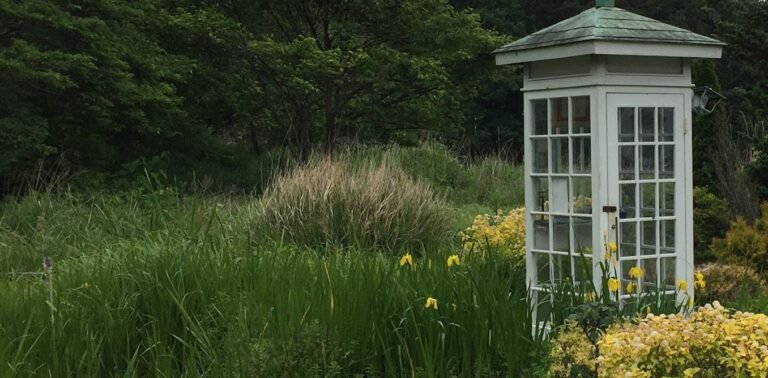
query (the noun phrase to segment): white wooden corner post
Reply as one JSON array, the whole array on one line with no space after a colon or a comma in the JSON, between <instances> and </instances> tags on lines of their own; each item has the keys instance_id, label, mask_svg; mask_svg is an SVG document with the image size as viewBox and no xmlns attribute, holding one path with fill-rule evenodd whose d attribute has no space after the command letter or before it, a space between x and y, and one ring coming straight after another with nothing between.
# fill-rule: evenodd
<instances>
[{"instance_id":1,"label":"white wooden corner post","mask_svg":"<svg viewBox=\"0 0 768 378\"><path fill-rule=\"evenodd\" d=\"M691 135L692 101L691 58L720 58L724 44L720 41L650 19L615 7L613 0L597 0L594 8L493 51L497 65L524 64L525 183L526 195L527 278L540 314L547 312L548 304L539 295L547 285L567 280L581 281L578 265L581 252L591 261L593 281L599 286L601 277L597 264L604 259L605 243L617 243L617 266L622 295L629 280L628 269L634 266L641 266L646 273L639 283L640 289L660 288L674 295L676 284L682 280L693 282L693 251ZM687 295L693 296L691 283Z\"/></svg>"}]
</instances>

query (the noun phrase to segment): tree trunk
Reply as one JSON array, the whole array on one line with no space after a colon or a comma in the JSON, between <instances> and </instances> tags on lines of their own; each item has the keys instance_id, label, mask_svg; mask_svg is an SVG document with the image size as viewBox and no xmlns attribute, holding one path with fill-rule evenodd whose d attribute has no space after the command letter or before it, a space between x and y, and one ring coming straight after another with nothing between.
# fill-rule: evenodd
<instances>
[{"instance_id":1,"label":"tree trunk","mask_svg":"<svg viewBox=\"0 0 768 378\"><path fill-rule=\"evenodd\" d=\"M323 149L326 154L331 155L333 154L336 141L337 127L337 122L334 103L333 92L333 83L329 80L325 82L324 101L324 112L325 116L324 129L324 140Z\"/></svg>"},{"instance_id":2,"label":"tree trunk","mask_svg":"<svg viewBox=\"0 0 768 378\"><path fill-rule=\"evenodd\" d=\"M259 145L259 141L258 139L256 123L254 122L250 122L249 138L250 140L252 151L257 154L261 152L261 149Z\"/></svg>"}]
</instances>

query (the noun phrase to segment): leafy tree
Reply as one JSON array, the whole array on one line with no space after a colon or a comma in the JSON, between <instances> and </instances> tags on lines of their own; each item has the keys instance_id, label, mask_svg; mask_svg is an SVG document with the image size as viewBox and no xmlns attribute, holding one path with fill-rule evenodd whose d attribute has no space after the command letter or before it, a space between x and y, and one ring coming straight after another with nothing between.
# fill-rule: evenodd
<instances>
[{"instance_id":1,"label":"leafy tree","mask_svg":"<svg viewBox=\"0 0 768 378\"><path fill-rule=\"evenodd\" d=\"M264 91L256 118L266 128L285 132L284 139L297 147L298 156L304 158L319 140L325 151L331 151L341 138L367 141L411 141L430 134L439 136L458 127L463 120L465 104L476 94L478 80L492 70L490 51L501 43L499 36L482 28L477 14L469 11L458 11L442 0L320 1L299 0L250 2L234 0L220 6L226 13L240 22L256 38L249 44L252 54L251 65Z\"/></svg>"},{"instance_id":2,"label":"leafy tree","mask_svg":"<svg viewBox=\"0 0 768 378\"><path fill-rule=\"evenodd\" d=\"M138 27L159 29L164 23L165 13L148 2L137 2L129 6L119 1L73 3L31 0L0 2L0 24L4 25L0 34L0 86L2 94L0 123L4 129L1 144L10 161L28 161L56 151L66 154L73 163L93 167L107 167L118 160L121 155L136 155L165 139L180 134L186 115L179 107L181 101L174 88L192 68L190 61L181 56L167 54ZM7 174L12 167L0 166L0 174Z\"/></svg>"}]
</instances>

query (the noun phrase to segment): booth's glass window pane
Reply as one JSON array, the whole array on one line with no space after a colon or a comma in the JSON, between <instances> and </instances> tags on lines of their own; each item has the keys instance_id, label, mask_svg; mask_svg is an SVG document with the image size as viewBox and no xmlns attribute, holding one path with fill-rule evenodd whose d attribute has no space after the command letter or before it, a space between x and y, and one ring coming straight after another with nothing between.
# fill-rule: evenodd
<instances>
[{"instance_id":1,"label":"booth's glass window pane","mask_svg":"<svg viewBox=\"0 0 768 378\"><path fill-rule=\"evenodd\" d=\"M572 204L573 213L580 214L592 214L592 198L591 177L573 177L573 192L571 197L572 199L571 206Z\"/></svg>"},{"instance_id":2,"label":"booth's glass window pane","mask_svg":"<svg viewBox=\"0 0 768 378\"><path fill-rule=\"evenodd\" d=\"M674 140L674 108L659 108L659 141L664 142L670 142Z\"/></svg>"},{"instance_id":3,"label":"booth's glass window pane","mask_svg":"<svg viewBox=\"0 0 768 378\"><path fill-rule=\"evenodd\" d=\"M535 139L531 141L532 149L532 161L533 173L548 173L548 142L546 138L544 139Z\"/></svg>"},{"instance_id":4,"label":"booth's glass window pane","mask_svg":"<svg viewBox=\"0 0 768 378\"><path fill-rule=\"evenodd\" d=\"M641 255L656 255L656 221L641 221L641 238L642 242L641 249Z\"/></svg>"},{"instance_id":5,"label":"booth's glass window pane","mask_svg":"<svg viewBox=\"0 0 768 378\"><path fill-rule=\"evenodd\" d=\"M573 174L587 174L591 173L591 145L589 137L572 137L573 145Z\"/></svg>"},{"instance_id":6,"label":"booth's glass window pane","mask_svg":"<svg viewBox=\"0 0 768 378\"><path fill-rule=\"evenodd\" d=\"M637 255L637 234L636 230L637 224L634 222L625 222L620 224L620 239L621 243L619 248L621 257L633 257Z\"/></svg>"},{"instance_id":7,"label":"booth's glass window pane","mask_svg":"<svg viewBox=\"0 0 768 378\"><path fill-rule=\"evenodd\" d=\"M644 180L649 179L655 179L655 146L641 146L641 160L640 179Z\"/></svg>"},{"instance_id":8,"label":"booth's glass window pane","mask_svg":"<svg viewBox=\"0 0 768 378\"><path fill-rule=\"evenodd\" d=\"M554 264L553 268L555 283L572 281L573 276L571 262L571 257L567 255L553 255Z\"/></svg>"},{"instance_id":9,"label":"booth's glass window pane","mask_svg":"<svg viewBox=\"0 0 768 378\"><path fill-rule=\"evenodd\" d=\"M639 118L640 128L640 142L653 142L655 139L655 108L640 108Z\"/></svg>"},{"instance_id":10,"label":"booth's glass window pane","mask_svg":"<svg viewBox=\"0 0 768 378\"><path fill-rule=\"evenodd\" d=\"M544 212L548 211L549 193L549 181L548 177L532 177L532 187L534 202L535 207L531 211Z\"/></svg>"},{"instance_id":11,"label":"booth's glass window pane","mask_svg":"<svg viewBox=\"0 0 768 378\"><path fill-rule=\"evenodd\" d=\"M620 214L622 219L630 219L636 217L636 186L635 182L630 184L621 184L620 187L621 197L620 210Z\"/></svg>"},{"instance_id":12,"label":"booth's glass window pane","mask_svg":"<svg viewBox=\"0 0 768 378\"><path fill-rule=\"evenodd\" d=\"M675 232L676 220L665 220L660 222L661 232L662 238L661 253L665 254L674 253L675 241Z\"/></svg>"},{"instance_id":13,"label":"booth's glass window pane","mask_svg":"<svg viewBox=\"0 0 768 378\"><path fill-rule=\"evenodd\" d=\"M547 253L540 253L534 252L533 255L536 267L536 280L537 284L541 285L549 283L550 279L550 255Z\"/></svg>"},{"instance_id":14,"label":"booth's glass window pane","mask_svg":"<svg viewBox=\"0 0 768 378\"><path fill-rule=\"evenodd\" d=\"M573 217L573 226L575 250L577 256L581 253L588 255L592 255L592 221L591 217Z\"/></svg>"},{"instance_id":15,"label":"booth's glass window pane","mask_svg":"<svg viewBox=\"0 0 768 378\"><path fill-rule=\"evenodd\" d=\"M658 147L660 150L659 154L660 164L659 179L667 179L674 178L674 157L675 145L662 145Z\"/></svg>"},{"instance_id":16,"label":"booth's glass window pane","mask_svg":"<svg viewBox=\"0 0 768 378\"><path fill-rule=\"evenodd\" d=\"M574 259L575 279L577 283L584 282L589 282L593 279L592 274L593 265L593 261L591 256L584 256L576 255Z\"/></svg>"},{"instance_id":17,"label":"booth's glass window pane","mask_svg":"<svg viewBox=\"0 0 768 378\"><path fill-rule=\"evenodd\" d=\"M570 251L570 224L569 217L559 216L552 217L553 221L553 240L554 244L553 249L559 252L566 252L566 253Z\"/></svg>"},{"instance_id":18,"label":"booth's glass window pane","mask_svg":"<svg viewBox=\"0 0 768 378\"><path fill-rule=\"evenodd\" d=\"M634 142L635 138L635 108L618 108L619 116L619 142Z\"/></svg>"},{"instance_id":19,"label":"booth's glass window pane","mask_svg":"<svg viewBox=\"0 0 768 378\"><path fill-rule=\"evenodd\" d=\"M550 242L549 244L550 229L550 225L549 216L543 215L533 215L534 221L533 249L545 251L549 250Z\"/></svg>"},{"instance_id":20,"label":"booth's glass window pane","mask_svg":"<svg viewBox=\"0 0 768 378\"><path fill-rule=\"evenodd\" d=\"M640 217L647 218L651 217L655 217L656 205L656 183L644 183L640 184L641 192L640 190L641 198L641 212Z\"/></svg>"},{"instance_id":21,"label":"booth's glass window pane","mask_svg":"<svg viewBox=\"0 0 768 378\"><path fill-rule=\"evenodd\" d=\"M642 280L644 288L653 289L658 287L658 283L657 279L658 275L657 262L659 261L655 258L641 260L641 267L644 271L644 275Z\"/></svg>"},{"instance_id":22,"label":"booth's glass window pane","mask_svg":"<svg viewBox=\"0 0 768 378\"><path fill-rule=\"evenodd\" d=\"M548 109L547 100L533 100L531 103L532 107L533 125L532 131L532 135L547 135L548 125Z\"/></svg>"},{"instance_id":23,"label":"booth's glass window pane","mask_svg":"<svg viewBox=\"0 0 768 378\"><path fill-rule=\"evenodd\" d=\"M551 100L552 106L552 130L551 134L555 135L558 134L568 134L569 117L569 113L568 98L557 98Z\"/></svg>"},{"instance_id":24,"label":"booth's glass window pane","mask_svg":"<svg viewBox=\"0 0 768 378\"><path fill-rule=\"evenodd\" d=\"M590 99L587 95L582 97L572 97L573 113L573 134L589 134L591 131L591 122Z\"/></svg>"},{"instance_id":25,"label":"booth's glass window pane","mask_svg":"<svg viewBox=\"0 0 768 378\"><path fill-rule=\"evenodd\" d=\"M663 288L666 290L674 290L676 283L676 276L675 257L666 257L661 259L661 272L660 276Z\"/></svg>"},{"instance_id":26,"label":"booth's glass window pane","mask_svg":"<svg viewBox=\"0 0 768 378\"><path fill-rule=\"evenodd\" d=\"M666 182L660 184L660 216L675 216L675 182Z\"/></svg>"},{"instance_id":27,"label":"booth's glass window pane","mask_svg":"<svg viewBox=\"0 0 768 378\"><path fill-rule=\"evenodd\" d=\"M552 138L552 162L553 166L552 169L552 173L561 173L565 174L569 173L568 137L561 138L559 137L557 138Z\"/></svg>"},{"instance_id":28,"label":"booth's glass window pane","mask_svg":"<svg viewBox=\"0 0 768 378\"><path fill-rule=\"evenodd\" d=\"M620 149L620 165L619 180L635 180L635 146L621 146Z\"/></svg>"},{"instance_id":29,"label":"booth's glass window pane","mask_svg":"<svg viewBox=\"0 0 768 378\"><path fill-rule=\"evenodd\" d=\"M569 181L568 177L552 177L551 182L551 189L552 193L550 207L550 212L559 213L569 213Z\"/></svg>"}]
</instances>

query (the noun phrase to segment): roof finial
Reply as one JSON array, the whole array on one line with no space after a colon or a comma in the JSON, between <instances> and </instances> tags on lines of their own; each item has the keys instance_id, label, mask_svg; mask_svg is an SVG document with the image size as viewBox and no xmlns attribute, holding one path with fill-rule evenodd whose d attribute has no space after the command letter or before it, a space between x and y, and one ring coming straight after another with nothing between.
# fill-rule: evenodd
<instances>
[{"instance_id":1,"label":"roof finial","mask_svg":"<svg viewBox=\"0 0 768 378\"><path fill-rule=\"evenodd\" d=\"M596 8L605 7L615 7L615 0L596 0Z\"/></svg>"}]
</instances>

